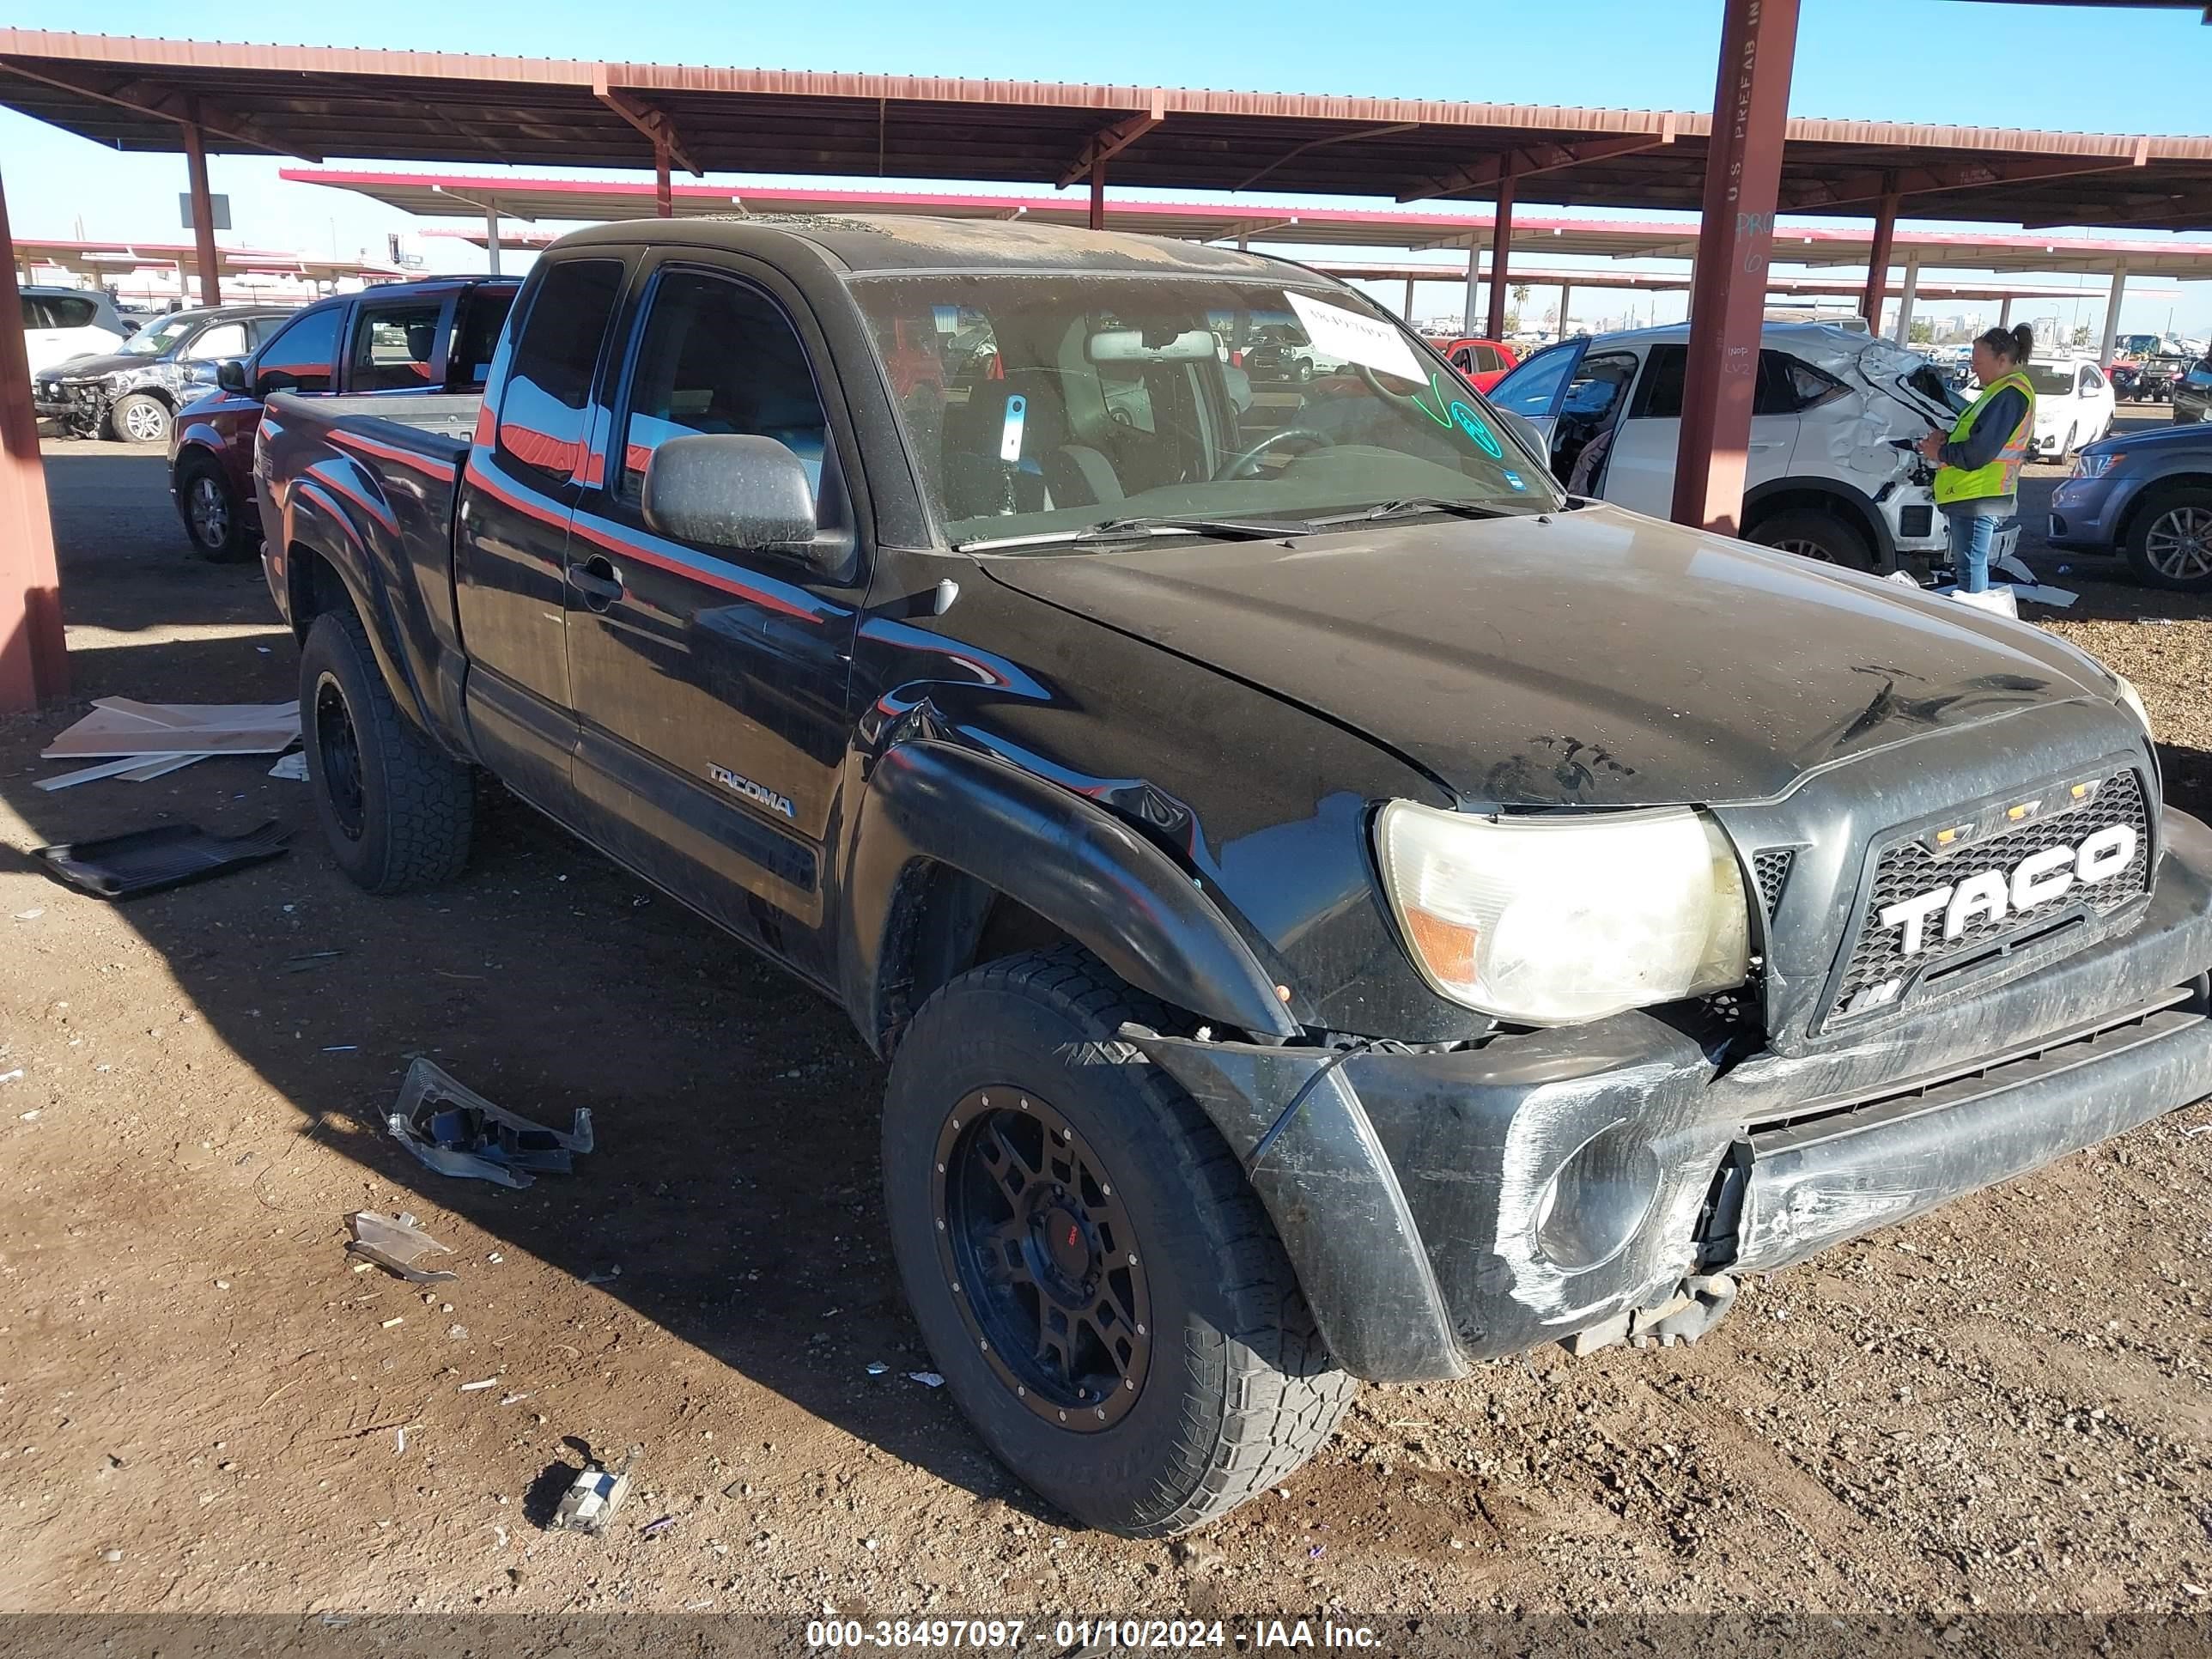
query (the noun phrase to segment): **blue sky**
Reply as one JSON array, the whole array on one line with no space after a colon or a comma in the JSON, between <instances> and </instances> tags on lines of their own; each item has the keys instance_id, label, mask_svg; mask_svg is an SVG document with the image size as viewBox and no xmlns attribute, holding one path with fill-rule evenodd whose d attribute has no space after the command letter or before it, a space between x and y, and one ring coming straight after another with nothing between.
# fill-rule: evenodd
<instances>
[{"instance_id":1,"label":"blue sky","mask_svg":"<svg viewBox=\"0 0 2212 1659\"><path fill-rule=\"evenodd\" d=\"M105 33L480 52L533 56L1238 88L1494 101L1710 109L1720 15L1718 0L1410 1L1352 12L1334 0L1194 6L1187 0L1118 0L1110 7L1041 7L1032 0L963 0L956 6L820 0L805 5L614 6L570 0L384 1L356 6L106 0L82 15L0 5L0 21L22 27L67 27L73 18ZM1803 0L1790 109L1800 115L2123 132L2203 133L2212 123L2205 93L2212 36L2194 9L2135 12L1929 0ZM19 234L106 237L179 240L179 158L122 156L9 112L0 112L0 173ZM339 192L276 181L274 159L215 157L214 187L231 195L236 240L263 246L381 254L386 234L412 222ZM2212 329L2212 283L2129 303L2123 326ZM1418 311L1441 310L1446 290L1425 287ZM469 254L454 248L434 262L464 264Z\"/></svg>"}]
</instances>

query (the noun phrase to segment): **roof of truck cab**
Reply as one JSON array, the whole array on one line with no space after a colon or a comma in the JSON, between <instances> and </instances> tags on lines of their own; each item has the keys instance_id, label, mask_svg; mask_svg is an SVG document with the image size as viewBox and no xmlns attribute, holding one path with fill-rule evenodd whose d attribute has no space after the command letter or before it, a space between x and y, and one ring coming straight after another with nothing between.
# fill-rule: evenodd
<instances>
[{"instance_id":1,"label":"roof of truck cab","mask_svg":"<svg viewBox=\"0 0 2212 1659\"><path fill-rule=\"evenodd\" d=\"M563 236L554 248L599 244L708 246L760 255L796 241L810 245L851 274L921 270L1085 270L1153 274L1178 270L1195 275L1280 280L1292 267L1288 261L1172 239L1026 222L898 216L745 216L608 222ZM1316 283L1336 287L1335 279L1316 275Z\"/></svg>"}]
</instances>

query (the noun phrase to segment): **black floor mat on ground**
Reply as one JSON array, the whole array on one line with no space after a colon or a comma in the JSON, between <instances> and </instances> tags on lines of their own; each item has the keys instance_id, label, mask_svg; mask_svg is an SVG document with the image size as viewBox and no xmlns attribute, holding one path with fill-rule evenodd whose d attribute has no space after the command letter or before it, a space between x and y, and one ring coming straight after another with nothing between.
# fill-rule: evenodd
<instances>
[{"instance_id":1,"label":"black floor mat on ground","mask_svg":"<svg viewBox=\"0 0 2212 1659\"><path fill-rule=\"evenodd\" d=\"M33 855L58 879L82 890L109 899L125 898L179 885L278 856L285 851L290 833L271 820L243 835L219 838L188 823L163 825L99 840L55 845L34 850Z\"/></svg>"}]
</instances>

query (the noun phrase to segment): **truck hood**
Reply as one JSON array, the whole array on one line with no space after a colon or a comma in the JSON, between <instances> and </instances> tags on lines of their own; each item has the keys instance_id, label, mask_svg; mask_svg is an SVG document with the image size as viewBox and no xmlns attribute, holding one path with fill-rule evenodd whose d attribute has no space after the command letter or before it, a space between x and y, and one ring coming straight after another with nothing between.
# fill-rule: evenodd
<instances>
[{"instance_id":1,"label":"truck hood","mask_svg":"<svg viewBox=\"0 0 2212 1659\"><path fill-rule=\"evenodd\" d=\"M2136 736L2101 670L2042 631L1878 580L1601 505L1548 517L1401 523L1274 543L1164 539L1138 550L979 556L991 578L1024 594L1179 653L1360 732L1421 767L1470 805L1598 805L1731 803L1775 798L1813 769L1900 742L1974 726L2031 705L2081 698L2112 725L2116 747Z\"/></svg>"}]
</instances>

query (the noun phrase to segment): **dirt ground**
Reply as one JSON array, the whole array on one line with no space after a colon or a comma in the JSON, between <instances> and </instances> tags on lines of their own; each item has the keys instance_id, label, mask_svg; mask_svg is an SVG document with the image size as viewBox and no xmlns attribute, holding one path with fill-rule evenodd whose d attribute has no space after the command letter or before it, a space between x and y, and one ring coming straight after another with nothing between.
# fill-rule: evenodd
<instances>
[{"instance_id":1,"label":"dirt ground","mask_svg":"<svg viewBox=\"0 0 2212 1659\"><path fill-rule=\"evenodd\" d=\"M838 1012L495 793L466 878L436 895L373 902L346 885L321 849L301 786L266 777L267 758L210 761L158 781L37 793L38 750L94 696L258 702L291 696L295 657L253 569L192 559L167 498L163 462L110 444L47 444L76 684L64 705L0 726L0 1492L9 1519L0 1611L739 1611L847 1616L1791 1611L2203 1612L2212 1606L2212 1112L2197 1106L2095 1152L1748 1287L1735 1317L1698 1346L1571 1359L1551 1349L1453 1385L1368 1390L1333 1446L1279 1493L1173 1547L1074 1531L998 1469L923 1370L876 1215L876 1067ZM2137 588L2112 564L2029 543L2031 562L2081 602L2044 621L2135 678L2155 716L2176 805L2212 809L2209 607ZM412 1055L425 1054L495 1100L554 1123L590 1107L600 1150L523 1193L431 1176L383 1134L381 1115ZM300 832L289 856L227 878L116 907L35 874L27 848L177 818L234 831L272 817ZM453 1249L457 1282L423 1291L348 1266L343 1215L407 1210ZM543 1529L584 1448L611 1455L641 1445L638 1490L603 1541ZM2038 468L2026 512L2033 526L2057 468Z\"/></svg>"}]
</instances>

